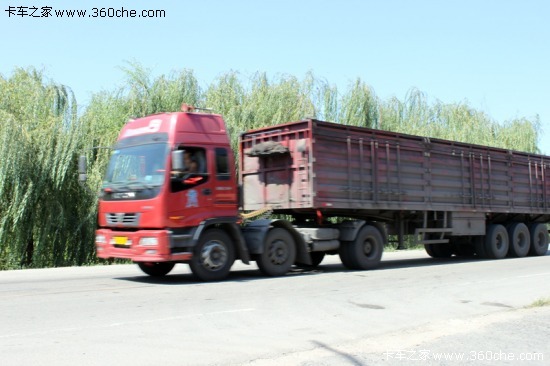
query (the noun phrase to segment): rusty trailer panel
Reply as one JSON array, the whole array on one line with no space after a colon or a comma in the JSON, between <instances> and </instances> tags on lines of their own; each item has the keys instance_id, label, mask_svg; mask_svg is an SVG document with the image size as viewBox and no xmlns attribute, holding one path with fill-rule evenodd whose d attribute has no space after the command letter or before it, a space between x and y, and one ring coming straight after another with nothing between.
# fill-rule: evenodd
<instances>
[{"instance_id":1,"label":"rusty trailer panel","mask_svg":"<svg viewBox=\"0 0 550 366\"><path fill-rule=\"evenodd\" d=\"M282 213L312 213L320 211L327 215L359 216L380 215L397 211L430 211L469 212L495 214L548 215L549 189L546 178L550 157L502 149L338 124L314 120L305 120L246 132L240 138L240 181L243 191L243 210L254 210L269 206Z\"/></svg>"}]
</instances>

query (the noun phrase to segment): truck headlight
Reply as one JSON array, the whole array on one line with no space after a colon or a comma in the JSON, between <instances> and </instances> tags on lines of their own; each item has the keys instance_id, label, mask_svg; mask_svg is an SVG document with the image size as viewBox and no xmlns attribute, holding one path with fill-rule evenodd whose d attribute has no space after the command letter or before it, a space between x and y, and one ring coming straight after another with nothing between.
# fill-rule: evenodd
<instances>
[{"instance_id":1,"label":"truck headlight","mask_svg":"<svg viewBox=\"0 0 550 366\"><path fill-rule=\"evenodd\" d=\"M104 244L107 242L106 239L105 235L97 234L95 238L95 242L97 243Z\"/></svg>"},{"instance_id":2,"label":"truck headlight","mask_svg":"<svg viewBox=\"0 0 550 366\"><path fill-rule=\"evenodd\" d=\"M155 237L141 237L139 241L139 245L144 246L157 246L158 244L158 239Z\"/></svg>"}]
</instances>

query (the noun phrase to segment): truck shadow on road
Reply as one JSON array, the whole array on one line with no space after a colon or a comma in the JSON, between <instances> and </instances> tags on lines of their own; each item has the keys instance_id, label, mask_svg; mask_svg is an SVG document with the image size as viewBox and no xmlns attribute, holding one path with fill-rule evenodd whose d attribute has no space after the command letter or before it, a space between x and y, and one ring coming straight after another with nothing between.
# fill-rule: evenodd
<instances>
[{"instance_id":1,"label":"truck shadow on road","mask_svg":"<svg viewBox=\"0 0 550 366\"><path fill-rule=\"evenodd\" d=\"M425 257L427 258L397 259L393 259L383 260L377 269L361 271L347 269L340 263L332 263L322 264L318 267L313 269L301 268L293 267L287 275L283 276L286 280L287 278L336 273L363 273L366 275L371 272L378 271L419 267L431 267L457 265L464 263L477 263L481 264L491 261L472 257L455 257L440 259ZM138 273L139 269L136 268L137 275L130 277L127 276L115 278L116 280L129 281L148 284L171 285L190 285L203 283L195 279L191 273L178 273L178 268L180 265L175 267L174 272L164 277L150 277L144 274ZM243 269L234 269L225 280L219 282L246 282L250 281L278 279L282 277L264 277L253 263L249 268ZM525 261L530 258L506 258L498 261L519 260Z\"/></svg>"}]
</instances>

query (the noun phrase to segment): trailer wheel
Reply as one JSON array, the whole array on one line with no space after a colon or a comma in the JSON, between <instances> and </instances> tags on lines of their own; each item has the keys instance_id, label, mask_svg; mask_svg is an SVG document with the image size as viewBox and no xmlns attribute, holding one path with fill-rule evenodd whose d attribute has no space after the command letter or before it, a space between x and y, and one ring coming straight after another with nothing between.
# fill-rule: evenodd
<instances>
[{"instance_id":1,"label":"trailer wheel","mask_svg":"<svg viewBox=\"0 0 550 366\"><path fill-rule=\"evenodd\" d=\"M506 229L503 225L497 224L489 225L485 239L485 249L487 257L493 259L499 259L503 258L507 255L509 247L509 238L508 233Z\"/></svg>"},{"instance_id":2,"label":"trailer wheel","mask_svg":"<svg viewBox=\"0 0 550 366\"><path fill-rule=\"evenodd\" d=\"M231 240L227 233L220 229L208 229L200 238L199 242L194 249L193 256L189 264L194 276L201 281L219 281L225 279L228 275L235 260L235 251Z\"/></svg>"},{"instance_id":3,"label":"trailer wheel","mask_svg":"<svg viewBox=\"0 0 550 366\"><path fill-rule=\"evenodd\" d=\"M286 274L294 263L296 256L296 247L295 242L291 234L286 230L282 228L273 228L268 233L265 240L263 253L257 256L256 260L259 268L262 273L267 276L280 276Z\"/></svg>"},{"instance_id":4,"label":"trailer wheel","mask_svg":"<svg viewBox=\"0 0 550 366\"><path fill-rule=\"evenodd\" d=\"M516 257L525 257L529 252L531 243L529 230L524 223L512 223L508 228L508 233L510 242L509 246L509 250L508 255Z\"/></svg>"},{"instance_id":5,"label":"trailer wheel","mask_svg":"<svg viewBox=\"0 0 550 366\"><path fill-rule=\"evenodd\" d=\"M168 274L172 270L176 263L170 262L138 262L138 267L145 273L153 277L162 277Z\"/></svg>"},{"instance_id":6,"label":"trailer wheel","mask_svg":"<svg viewBox=\"0 0 550 366\"><path fill-rule=\"evenodd\" d=\"M448 243L442 243L440 244L425 244L424 246L427 253L429 255L434 258L450 258L452 255L454 251L452 246Z\"/></svg>"},{"instance_id":7,"label":"trailer wheel","mask_svg":"<svg viewBox=\"0 0 550 366\"><path fill-rule=\"evenodd\" d=\"M536 256L541 256L545 255L548 251L549 245L549 236L546 224L536 223L531 225L530 229L531 245L529 251L529 255Z\"/></svg>"},{"instance_id":8,"label":"trailer wheel","mask_svg":"<svg viewBox=\"0 0 550 366\"><path fill-rule=\"evenodd\" d=\"M341 260L345 267L352 269L357 269L361 270L372 269L378 266L381 260L383 251L384 241L383 237L379 230L375 227L370 225L365 225L360 231L354 241L348 242L344 242L341 244L339 252Z\"/></svg>"}]
</instances>

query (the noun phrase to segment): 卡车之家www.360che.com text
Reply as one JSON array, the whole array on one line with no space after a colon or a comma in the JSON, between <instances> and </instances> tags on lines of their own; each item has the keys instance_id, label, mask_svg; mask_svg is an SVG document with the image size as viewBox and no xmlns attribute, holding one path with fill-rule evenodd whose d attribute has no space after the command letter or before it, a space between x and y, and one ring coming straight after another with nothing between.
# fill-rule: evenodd
<instances>
[{"instance_id":1,"label":"\u5361\u8f66\u4e4b\u5bb6www.360che.com text","mask_svg":"<svg viewBox=\"0 0 550 366\"><path fill-rule=\"evenodd\" d=\"M116 8L97 8L74 10L76 9L56 9L50 6L8 6L5 10L5 14L9 17L22 18L26 17L39 18L166 18L166 11L159 9L144 10L129 9L124 7Z\"/></svg>"},{"instance_id":2,"label":"\u5361\u8f66\u4e4b\u5bb6www.360che.com text","mask_svg":"<svg viewBox=\"0 0 550 366\"><path fill-rule=\"evenodd\" d=\"M500 351L481 351L459 352L435 352L428 350L395 350L383 352L384 358L388 360L400 360L405 362L410 361L470 361L504 361L508 362L513 361L544 361L544 354L536 352L532 353L515 353Z\"/></svg>"}]
</instances>

